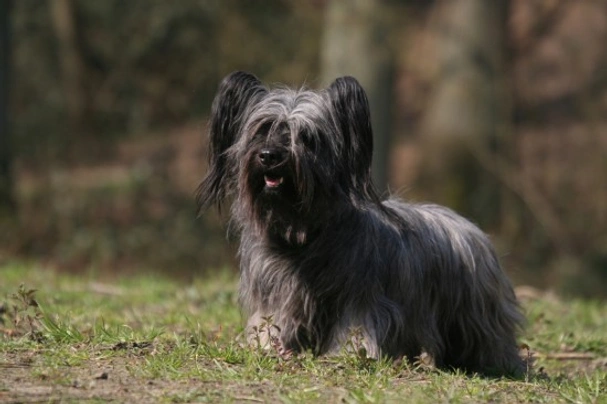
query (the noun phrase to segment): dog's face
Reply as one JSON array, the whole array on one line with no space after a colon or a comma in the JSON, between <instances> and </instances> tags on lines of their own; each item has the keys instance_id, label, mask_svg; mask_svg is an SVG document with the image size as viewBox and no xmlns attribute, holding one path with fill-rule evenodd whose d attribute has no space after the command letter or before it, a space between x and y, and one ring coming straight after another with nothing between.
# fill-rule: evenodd
<instances>
[{"instance_id":1,"label":"dog's face","mask_svg":"<svg viewBox=\"0 0 607 404\"><path fill-rule=\"evenodd\" d=\"M310 226L314 218L318 222L336 206L376 198L370 176L372 148L372 134L367 99L364 91L355 79L348 77L338 79L326 89L318 91L281 89L269 90L249 73L237 72L225 78L214 101L210 124L210 169L199 190L199 202L202 206L212 203L219 203L230 194L237 195L234 203L240 222L248 220L262 225L263 231L274 228L286 238L301 244L305 240L306 226Z\"/></svg>"},{"instance_id":2,"label":"dog's face","mask_svg":"<svg viewBox=\"0 0 607 404\"><path fill-rule=\"evenodd\" d=\"M254 210L250 213L269 220L293 221L298 217L307 216L310 211L318 210L331 193L336 193L340 186L334 179L339 168L338 160L340 146L335 140L335 129L323 95L312 91L304 91L296 92L285 88L271 92L252 106L245 122L238 142L233 149L235 160L239 162L237 186L241 200Z\"/></svg>"}]
</instances>

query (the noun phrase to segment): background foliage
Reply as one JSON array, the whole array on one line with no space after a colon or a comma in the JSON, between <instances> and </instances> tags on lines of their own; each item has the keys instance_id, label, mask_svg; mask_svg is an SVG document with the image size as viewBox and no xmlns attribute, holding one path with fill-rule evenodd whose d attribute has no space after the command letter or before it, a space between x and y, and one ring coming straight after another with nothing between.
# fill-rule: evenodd
<instances>
[{"instance_id":1,"label":"background foliage","mask_svg":"<svg viewBox=\"0 0 607 404\"><path fill-rule=\"evenodd\" d=\"M516 280L585 295L603 295L607 289L607 113L607 2L587 0L567 1L524 0L476 1L368 1L372 11L358 13L361 2L268 0L261 2L242 0L182 0L173 3L160 0L22 0L2 3L10 23L10 70L9 101L1 106L8 111L10 132L3 128L1 139L11 138L1 156L10 160L13 198L17 209L3 215L0 232L0 261L16 256L47 260L60 269L78 271L91 266L107 271L129 272L147 267L188 276L226 265L233 267L233 253L225 239L225 228L214 211L197 218L192 196L205 171L205 121L217 85L223 76L235 69L250 70L266 82L319 87L336 74L335 63L345 64L344 73L372 71L365 83L377 112L378 170L385 166L387 189L406 199L430 200L451 206L480 224L494 239L509 271ZM340 42L345 55L336 55ZM354 35L366 33L357 43Z\"/></svg>"}]
</instances>

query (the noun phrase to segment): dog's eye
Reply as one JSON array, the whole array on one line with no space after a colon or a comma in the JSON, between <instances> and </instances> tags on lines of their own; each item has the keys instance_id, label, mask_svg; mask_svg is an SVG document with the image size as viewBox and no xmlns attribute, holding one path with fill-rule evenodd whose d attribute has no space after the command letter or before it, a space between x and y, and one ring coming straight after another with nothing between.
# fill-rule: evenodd
<instances>
[{"instance_id":1,"label":"dog's eye","mask_svg":"<svg viewBox=\"0 0 607 404\"><path fill-rule=\"evenodd\" d=\"M254 137L266 137L269 133L273 125L273 122L263 122L254 133Z\"/></svg>"},{"instance_id":2,"label":"dog's eye","mask_svg":"<svg viewBox=\"0 0 607 404\"><path fill-rule=\"evenodd\" d=\"M305 132L303 132L298 135L300 141L306 148L315 150L316 146L316 138L309 133Z\"/></svg>"}]
</instances>

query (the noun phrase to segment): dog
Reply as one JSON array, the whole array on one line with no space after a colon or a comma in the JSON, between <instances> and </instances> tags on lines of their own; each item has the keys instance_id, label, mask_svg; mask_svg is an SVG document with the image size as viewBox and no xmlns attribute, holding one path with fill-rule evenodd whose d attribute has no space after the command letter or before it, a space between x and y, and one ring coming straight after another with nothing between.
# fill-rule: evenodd
<instances>
[{"instance_id":1,"label":"dog","mask_svg":"<svg viewBox=\"0 0 607 404\"><path fill-rule=\"evenodd\" d=\"M473 224L447 208L430 204L410 204L393 197L381 200L371 178L373 139L367 94L354 77L340 77L323 90L268 88L249 72L234 72L223 79L213 102L209 125L209 169L196 194L200 210L231 201L230 227L239 233L240 282L238 299L247 317L247 332L259 332L265 322L272 322L281 352L311 351L315 355L331 355L342 351L356 329L360 332L365 354L373 358L405 358L415 362L423 352L431 357L437 367L490 375L523 375L527 363L520 357L516 339L525 321L510 283L487 236Z\"/></svg>"}]
</instances>

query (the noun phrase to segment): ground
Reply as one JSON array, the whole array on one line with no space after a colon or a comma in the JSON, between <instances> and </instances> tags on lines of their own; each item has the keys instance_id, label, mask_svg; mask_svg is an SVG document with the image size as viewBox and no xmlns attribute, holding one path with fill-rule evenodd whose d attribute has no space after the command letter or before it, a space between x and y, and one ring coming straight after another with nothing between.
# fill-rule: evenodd
<instances>
[{"instance_id":1,"label":"ground","mask_svg":"<svg viewBox=\"0 0 607 404\"><path fill-rule=\"evenodd\" d=\"M186 282L151 273L126 277L101 275L92 270L78 276L61 274L33 263L3 263L0 269L0 402L397 402L546 402L607 403L607 305L597 301L566 300L544 292L522 287L518 289L530 325L521 337L522 353L532 355L536 363L524 380L492 379L437 370L423 364L370 360L355 354L344 354L334 358L314 358L309 355L286 359L275 353L253 349L241 343L242 322L235 298L236 277L227 270Z\"/></svg>"}]
</instances>

